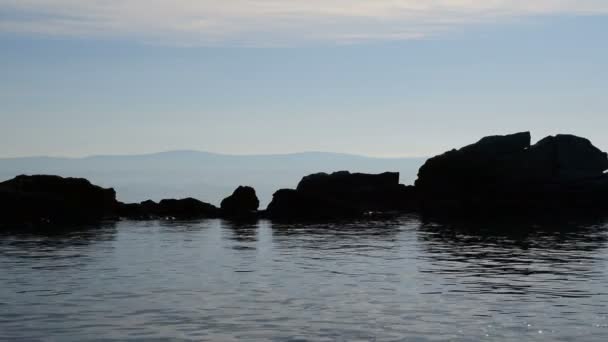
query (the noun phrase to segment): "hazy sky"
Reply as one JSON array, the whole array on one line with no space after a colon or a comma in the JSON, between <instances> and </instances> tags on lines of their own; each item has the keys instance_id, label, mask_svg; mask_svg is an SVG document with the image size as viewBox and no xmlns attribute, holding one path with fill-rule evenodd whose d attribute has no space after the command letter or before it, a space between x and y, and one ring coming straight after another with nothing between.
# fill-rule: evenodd
<instances>
[{"instance_id":1,"label":"hazy sky","mask_svg":"<svg viewBox=\"0 0 608 342\"><path fill-rule=\"evenodd\" d=\"M413 156L430 155L474 141L485 135L531 130L535 139L561 132L586 136L605 151L608 145L608 0L210 0L0 0L0 156L122 154L191 149L240 154L321 151L345 152L377 156Z\"/></svg>"}]
</instances>

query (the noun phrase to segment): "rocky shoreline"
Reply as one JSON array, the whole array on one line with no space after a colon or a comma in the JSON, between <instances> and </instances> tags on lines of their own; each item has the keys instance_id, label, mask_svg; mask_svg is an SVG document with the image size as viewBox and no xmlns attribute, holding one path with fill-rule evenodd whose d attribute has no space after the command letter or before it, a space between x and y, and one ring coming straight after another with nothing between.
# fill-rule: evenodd
<instances>
[{"instance_id":1,"label":"rocky shoreline","mask_svg":"<svg viewBox=\"0 0 608 342\"><path fill-rule=\"evenodd\" d=\"M608 213L608 155L593 146L589 140L571 135L548 136L532 146L530 132L486 137L473 144L430 158L420 169L414 186L400 185L398 173L366 174L343 171L330 174L320 173L304 177L294 189L281 189L275 192L266 210L260 210L259 201L253 188L241 185L217 207L193 198L177 199L166 199L156 202L150 200L139 203L124 203L117 201L115 191L97 186L84 179L45 175L19 176L0 184L0 225L32 225L88 222L106 219L181 219L222 218L238 220L265 218L276 220L323 220L364 217L373 213L393 213L414 212L423 214L468 217L483 215L528 216L570 213Z\"/></svg>"}]
</instances>

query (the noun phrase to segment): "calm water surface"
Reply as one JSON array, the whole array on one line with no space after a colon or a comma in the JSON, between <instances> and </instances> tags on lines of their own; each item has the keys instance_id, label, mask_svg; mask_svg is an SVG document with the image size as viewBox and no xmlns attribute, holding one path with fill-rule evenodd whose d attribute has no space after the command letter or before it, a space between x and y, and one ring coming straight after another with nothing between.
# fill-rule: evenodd
<instances>
[{"instance_id":1,"label":"calm water surface","mask_svg":"<svg viewBox=\"0 0 608 342\"><path fill-rule=\"evenodd\" d=\"M219 220L191 222L119 222L81 228L60 234L0 234L0 340L47 341L139 340L252 341L472 341L485 340L608 341L608 221L532 225L528 224L445 225L421 221L413 216L377 222L356 222L326 225L287 225L261 221L250 224L237 224ZM487 228L499 233L483 233Z\"/></svg>"}]
</instances>

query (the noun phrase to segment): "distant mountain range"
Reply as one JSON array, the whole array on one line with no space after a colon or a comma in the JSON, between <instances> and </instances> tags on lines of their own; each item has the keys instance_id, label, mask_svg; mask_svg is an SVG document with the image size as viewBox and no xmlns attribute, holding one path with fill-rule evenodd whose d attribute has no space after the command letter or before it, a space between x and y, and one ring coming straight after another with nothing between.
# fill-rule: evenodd
<instances>
[{"instance_id":1,"label":"distant mountain range","mask_svg":"<svg viewBox=\"0 0 608 342\"><path fill-rule=\"evenodd\" d=\"M10 179L19 174L52 174L73 177L85 177L97 185L116 188L119 200L129 202L137 202L148 199L158 200L163 198L194 197L217 205L239 185L249 185L255 188L261 201L262 208L268 204L274 192L281 188L294 188L303 176L317 172L330 172L344 170L355 172L377 173L387 171L396 171L401 173L401 184L413 184L418 170L427 158L375 158L346 154L319 152L311 152L275 155L228 155L194 151L171 151L144 155L110 155L75 158L44 157L0 158L0 180Z\"/></svg>"}]
</instances>

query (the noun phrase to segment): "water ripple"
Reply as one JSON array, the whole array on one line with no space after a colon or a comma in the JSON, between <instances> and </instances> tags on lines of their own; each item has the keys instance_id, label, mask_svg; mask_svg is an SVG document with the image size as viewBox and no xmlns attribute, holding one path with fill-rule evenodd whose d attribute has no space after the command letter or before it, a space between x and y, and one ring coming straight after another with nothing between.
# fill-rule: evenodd
<instances>
[{"instance_id":1,"label":"water ripple","mask_svg":"<svg viewBox=\"0 0 608 342\"><path fill-rule=\"evenodd\" d=\"M608 336L608 226L606 222L462 223L433 222L408 216L372 222L337 222L326 224L273 224L269 222L241 223L218 220L171 222L122 222L68 229L59 233L0 234L0 340L123 341L436 341L477 341L481 339L550 341L559 340L605 341Z\"/></svg>"}]
</instances>

